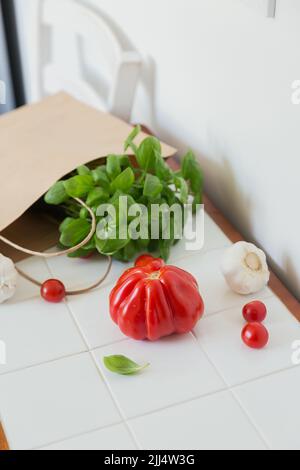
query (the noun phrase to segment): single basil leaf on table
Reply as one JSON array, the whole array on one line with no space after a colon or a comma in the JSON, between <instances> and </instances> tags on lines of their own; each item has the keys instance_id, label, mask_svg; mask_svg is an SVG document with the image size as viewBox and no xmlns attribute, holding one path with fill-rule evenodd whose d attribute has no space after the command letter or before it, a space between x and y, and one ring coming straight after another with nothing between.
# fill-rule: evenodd
<instances>
[{"instance_id":1,"label":"single basil leaf on table","mask_svg":"<svg viewBox=\"0 0 300 470\"><path fill-rule=\"evenodd\" d=\"M91 190L88 195L86 202L87 205L91 207L99 205L108 201L109 197L109 194L104 188L100 187L96 187Z\"/></svg>"},{"instance_id":2,"label":"single basil leaf on table","mask_svg":"<svg viewBox=\"0 0 300 470\"><path fill-rule=\"evenodd\" d=\"M44 198L44 199L47 204L54 205L59 205L65 202L69 199L69 197L65 189L64 182L62 181L58 181L60 182L55 183L46 194Z\"/></svg>"},{"instance_id":3,"label":"single basil leaf on table","mask_svg":"<svg viewBox=\"0 0 300 470\"><path fill-rule=\"evenodd\" d=\"M94 183L93 179L91 175L77 175L63 182L64 184L65 189L67 193L70 197L77 198L85 197L93 188L94 187Z\"/></svg>"},{"instance_id":4,"label":"single basil leaf on table","mask_svg":"<svg viewBox=\"0 0 300 470\"><path fill-rule=\"evenodd\" d=\"M107 174L109 177L112 182L121 172L121 169L120 160L118 155L109 155L107 158L106 168Z\"/></svg>"},{"instance_id":5,"label":"single basil leaf on table","mask_svg":"<svg viewBox=\"0 0 300 470\"><path fill-rule=\"evenodd\" d=\"M156 153L161 154L161 145L158 139L154 137L146 137L140 145L138 149L137 158L138 163L141 168L147 171L155 169L156 157Z\"/></svg>"},{"instance_id":6,"label":"single basil leaf on table","mask_svg":"<svg viewBox=\"0 0 300 470\"><path fill-rule=\"evenodd\" d=\"M103 361L106 368L112 372L122 375L133 375L137 374L151 365L149 363L142 366L136 363L130 359L122 355L115 355L111 356L103 357Z\"/></svg>"},{"instance_id":7,"label":"single basil leaf on table","mask_svg":"<svg viewBox=\"0 0 300 470\"><path fill-rule=\"evenodd\" d=\"M120 174L117 177L111 184L111 190L113 191L120 190L125 192L129 191L129 190L132 186L134 184L135 178L133 171L129 166L127 169L126 169Z\"/></svg>"},{"instance_id":8,"label":"single basil leaf on table","mask_svg":"<svg viewBox=\"0 0 300 470\"><path fill-rule=\"evenodd\" d=\"M153 175L149 174L148 174L145 181L143 195L146 197L153 199L157 198L161 193L163 189L163 185L159 179L159 178Z\"/></svg>"},{"instance_id":9,"label":"single basil leaf on table","mask_svg":"<svg viewBox=\"0 0 300 470\"><path fill-rule=\"evenodd\" d=\"M68 247L72 247L76 245L85 239L89 233L91 229L91 223L84 219L75 219L66 226L63 231L60 238L60 242L63 246Z\"/></svg>"}]
</instances>

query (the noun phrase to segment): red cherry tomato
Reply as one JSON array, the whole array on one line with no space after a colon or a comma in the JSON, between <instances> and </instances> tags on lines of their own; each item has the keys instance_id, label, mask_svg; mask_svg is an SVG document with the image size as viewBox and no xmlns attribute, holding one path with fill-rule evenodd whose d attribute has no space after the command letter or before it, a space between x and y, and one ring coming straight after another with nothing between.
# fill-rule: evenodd
<instances>
[{"instance_id":1,"label":"red cherry tomato","mask_svg":"<svg viewBox=\"0 0 300 470\"><path fill-rule=\"evenodd\" d=\"M163 260L159 258L155 258L152 256L148 254L144 254L137 258L135 262L135 267L150 267L151 271L160 270L165 264Z\"/></svg>"},{"instance_id":2,"label":"red cherry tomato","mask_svg":"<svg viewBox=\"0 0 300 470\"><path fill-rule=\"evenodd\" d=\"M48 302L54 303L58 303L60 302L65 298L66 294L66 290L64 285L61 281L53 279L51 279L44 282L41 288L41 296Z\"/></svg>"},{"instance_id":3,"label":"red cherry tomato","mask_svg":"<svg viewBox=\"0 0 300 470\"><path fill-rule=\"evenodd\" d=\"M245 344L249 347L253 349L261 349L265 347L268 343L269 339L269 334L267 329L260 323L249 323L243 328L242 333L242 339Z\"/></svg>"},{"instance_id":4,"label":"red cherry tomato","mask_svg":"<svg viewBox=\"0 0 300 470\"><path fill-rule=\"evenodd\" d=\"M248 303L243 309L243 315L245 319L248 323L252 323L256 322L261 323L266 319L267 313L267 309L264 303L263 303L259 301L255 301Z\"/></svg>"}]
</instances>

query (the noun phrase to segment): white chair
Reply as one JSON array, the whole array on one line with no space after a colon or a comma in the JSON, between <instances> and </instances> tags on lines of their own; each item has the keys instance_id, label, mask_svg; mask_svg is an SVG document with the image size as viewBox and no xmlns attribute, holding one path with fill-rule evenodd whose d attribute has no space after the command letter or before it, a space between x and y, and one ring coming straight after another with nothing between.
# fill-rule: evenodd
<instances>
[{"instance_id":1,"label":"white chair","mask_svg":"<svg viewBox=\"0 0 300 470\"><path fill-rule=\"evenodd\" d=\"M29 46L31 99L35 101L62 90L67 91L75 97L101 110L108 111L126 121L130 121L133 104L141 68L141 58L137 51L122 47L121 42L107 21L99 14L75 0L38 0L35 4L30 31ZM92 51L94 55L92 66L88 68L87 57Z\"/></svg>"}]
</instances>

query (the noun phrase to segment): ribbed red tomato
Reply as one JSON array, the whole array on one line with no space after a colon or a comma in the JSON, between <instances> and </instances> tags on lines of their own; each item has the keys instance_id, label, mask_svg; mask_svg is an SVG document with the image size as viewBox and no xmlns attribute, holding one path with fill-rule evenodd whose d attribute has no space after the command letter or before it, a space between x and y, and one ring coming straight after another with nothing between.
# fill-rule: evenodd
<instances>
[{"instance_id":1,"label":"ribbed red tomato","mask_svg":"<svg viewBox=\"0 0 300 470\"><path fill-rule=\"evenodd\" d=\"M138 257L135 262L135 267L144 267L150 265L153 270L158 270L164 266L165 265L164 261L160 258L155 258L151 255L149 254L145 254Z\"/></svg>"},{"instance_id":2,"label":"ribbed red tomato","mask_svg":"<svg viewBox=\"0 0 300 470\"><path fill-rule=\"evenodd\" d=\"M154 269L151 263L143 267L135 267L128 270L121 277L110 295L110 309L111 317L125 335L137 340L147 339L154 341L162 337L177 333L183 334L191 331L204 314L204 304L195 278L187 272L173 266L164 266L159 269Z\"/></svg>"}]
</instances>

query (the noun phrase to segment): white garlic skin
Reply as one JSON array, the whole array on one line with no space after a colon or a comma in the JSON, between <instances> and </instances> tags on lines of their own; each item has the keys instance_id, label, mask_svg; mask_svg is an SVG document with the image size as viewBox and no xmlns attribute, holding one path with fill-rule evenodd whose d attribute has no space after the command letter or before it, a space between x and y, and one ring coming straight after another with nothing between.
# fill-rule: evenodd
<instances>
[{"instance_id":1,"label":"white garlic skin","mask_svg":"<svg viewBox=\"0 0 300 470\"><path fill-rule=\"evenodd\" d=\"M0 304L11 298L15 293L17 285L18 275L12 260L0 254Z\"/></svg>"},{"instance_id":2,"label":"white garlic skin","mask_svg":"<svg viewBox=\"0 0 300 470\"><path fill-rule=\"evenodd\" d=\"M261 249L257 248L254 244L245 242L238 242L227 250L222 261L222 271L226 281L230 288L235 292L242 295L247 295L257 293L267 286L270 278L270 272L267 263L266 255Z\"/></svg>"}]
</instances>

